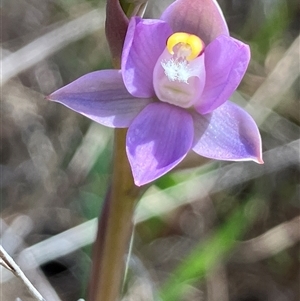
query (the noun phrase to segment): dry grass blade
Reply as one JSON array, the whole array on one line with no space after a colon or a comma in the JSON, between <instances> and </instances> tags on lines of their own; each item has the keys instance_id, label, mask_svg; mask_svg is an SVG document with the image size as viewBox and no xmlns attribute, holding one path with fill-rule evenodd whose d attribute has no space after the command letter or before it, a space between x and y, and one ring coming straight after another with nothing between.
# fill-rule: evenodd
<instances>
[{"instance_id":1,"label":"dry grass blade","mask_svg":"<svg viewBox=\"0 0 300 301\"><path fill-rule=\"evenodd\" d=\"M1 85L3 85L11 78L36 64L72 42L76 41L104 27L104 9L97 9L77 18L38 38L17 51L9 55L2 60L2 72Z\"/></svg>"},{"instance_id":2,"label":"dry grass blade","mask_svg":"<svg viewBox=\"0 0 300 301\"><path fill-rule=\"evenodd\" d=\"M237 250L233 255L233 260L239 262L248 263L252 263L257 261L262 260L274 255L290 247L296 243L300 241L300 233L299 229L300 225L300 215L290 221L281 224L273 228L261 235L252 239L247 241L241 242Z\"/></svg>"},{"instance_id":3,"label":"dry grass blade","mask_svg":"<svg viewBox=\"0 0 300 301\"><path fill-rule=\"evenodd\" d=\"M151 217L165 214L187 203L196 201L204 197L208 194L216 193L229 188L235 185L240 184L262 175L277 171L299 162L298 147L300 140L291 142L287 145L275 148L264 153L267 168L263 168L256 165L248 166L246 170L240 162L231 164L220 169L206 173L162 191L156 191L143 197L137 209L135 219L135 223L139 223L151 218ZM93 219L23 250L18 256L31 265L37 266L65 255L92 243L96 234L97 219ZM35 264L29 259L35 257ZM9 275L6 275L5 279L9 280ZM293 240L293 244L297 242L297 240ZM288 248L291 244L286 245Z\"/></svg>"},{"instance_id":4,"label":"dry grass blade","mask_svg":"<svg viewBox=\"0 0 300 301\"><path fill-rule=\"evenodd\" d=\"M30 293L36 300L41 301L45 301L45 300L42 296L32 284L19 267L15 262L4 249L0 244L0 258L4 261L5 265L3 265L4 267L8 266L9 267L9 271L11 271L15 276L20 278Z\"/></svg>"},{"instance_id":5,"label":"dry grass blade","mask_svg":"<svg viewBox=\"0 0 300 301\"><path fill-rule=\"evenodd\" d=\"M272 71L263 83L257 90L249 102L249 106L246 106L246 110L250 112L254 117L259 126L263 123L268 116L269 112L266 110L260 110L259 107L271 109L275 107L282 101L282 97L284 93L290 89L293 84L299 77L300 72L299 67L299 57L300 53L299 50L300 40L300 36L298 36Z\"/></svg>"}]
</instances>

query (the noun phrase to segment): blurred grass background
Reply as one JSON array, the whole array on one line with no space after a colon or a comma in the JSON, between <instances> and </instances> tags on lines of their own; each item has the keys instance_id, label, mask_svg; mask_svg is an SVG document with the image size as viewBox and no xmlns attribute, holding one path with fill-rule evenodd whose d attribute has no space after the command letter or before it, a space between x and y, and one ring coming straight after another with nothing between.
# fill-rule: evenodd
<instances>
[{"instance_id":1,"label":"blurred grass background","mask_svg":"<svg viewBox=\"0 0 300 301\"><path fill-rule=\"evenodd\" d=\"M140 202L135 217L136 227L132 258L129 263L129 274L125 285L123 301L156 301L158 292L167 300L240 301L296 301L300 299L299 246L300 233L299 131L299 27L300 5L297 0L220 0L231 34L251 45L252 59L245 78L232 99L247 109L258 123L262 134L265 164L216 162L191 154L176 170L155 182L148 190ZM105 1L87 0L2 0L1 5L1 147L1 224L0 228L1 244L17 262L29 278L48 301L73 301L84 297L91 262L90 253L98 215L110 180L113 131L96 124L62 106L46 101L44 96L86 73L100 69L111 68L110 58L104 33ZM3 301L15 300L18 296L23 301L32 300L20 282L8 271L1 267L0 295ZM150 0L145 17L157 18L170 1Z\"/></svg>"}]
</instances>

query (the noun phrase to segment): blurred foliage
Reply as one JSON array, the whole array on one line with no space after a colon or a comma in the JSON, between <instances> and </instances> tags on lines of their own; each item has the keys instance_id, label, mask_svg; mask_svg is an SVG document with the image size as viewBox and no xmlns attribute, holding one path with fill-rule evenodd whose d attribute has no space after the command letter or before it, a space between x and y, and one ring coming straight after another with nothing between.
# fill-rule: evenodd
<instances>
[{"instance_id":1,"label":"blurred foliage","mask_svg":"<svg viewBox=\"0 0 300 301\"><path fill-rule=\"evenodd\" d=\"M182 194L190 197L161 214L155 213L136 225L133 253L123 301L156 300L160 290L164 300L197 300L220 301L299 301L299 245L296 227L278 233L278 241L296 240L281 251L272 250L273 242L268 240L266 256L260 257L250 249L251 260L239 250L243 243L256 238L299 215L300 174L299 161L289 157L274 156L251 177L241 181L252 169L254 163L213 162L190 154L177 170L157 180L145 194L163 193L166 198L180 195L175 187L182 187ZM98 216L110 181L113 132L93 123L60 105L47 102L44 96L84 74L95 70L109 68L111 64L103 27L75 41L71 40L67 45L12 78L1 88L1 145L0 149L1 179L1 243L15 258L25 249ZM232 34L252 45L252 61L239 90L244 99L249 100L264 83L299 34L300 3L295 0L219 0ZM105 1L87 0L25 0L11 0L2 2L2 60L16 51L70 21L96 9L103 14ZM51 294L51 286L63 301L73 301L84 296L90 265L90 244L43 263L38 274L31 275L38 287L48 287L43 294L50 296L47 300L59 300ZM280 146L284 151L292 141L299 139L299 82L297 81L286 90L275 107L269 108L271 113L261 125L264 151L268 151ZM160 10L172 1L152 1L146 12L146 17L158 17ZM30 300L19 286L12 291L5 281L1 287L8 298L20 296L23 301ZM184 187L199 177L203 180L199 186L208 184L210 193L199 196L197 185L185 192ZM158 212L167 201L158 199L152 212ZM269 99L266 94L266 102L260 103L261 107L268 109ZM18 224L18 217L27 219Z\"/></svg>"},{"instance_id":2,"label":"blurred foliage","mask_svg":"<svg viewBox=\"0 0 300 301\"><path fill-rule=\"evenodd\" d=\"M204 277L221 261L236 244L241 235L252 221L252 216L245 212L247 204L236 208L234 213L228 216L224 225L219 229L206 241L193 248L192 252L184 260L176 269L161 291L161 296L162 300L176 300L180 299L184 289L184 285L190 284Z\"/></svg>"}]
</instances>

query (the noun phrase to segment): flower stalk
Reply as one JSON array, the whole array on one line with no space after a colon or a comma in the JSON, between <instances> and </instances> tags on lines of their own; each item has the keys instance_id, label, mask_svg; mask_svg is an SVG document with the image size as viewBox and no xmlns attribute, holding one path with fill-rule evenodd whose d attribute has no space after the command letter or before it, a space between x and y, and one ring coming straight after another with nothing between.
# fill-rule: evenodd
<instances>
[{"instance_id":1,"label":"flower stalk","mask_svg":"<svg viewBox=\"0 0 300 301\"><path fill-rule=\"evenodd\" d=\"M129 249L130 239L133 229L133 222L132 222L136 201L139 193L139 189L134 183L131 170L126 153L126 141L127 129L115 129L112 182L107 194L104 205L99 217L97 236L93 248L93 252L91 278L89 288L89 301L116 301L120 295L121 287L125 273L125 255ZM128 24L128 11L126 16L124 8L122 9L119 1L107 1L106 35L109 43L112 56L112 63L116 69L120 68L121 62L121 53ZM119 21L115 22L116 18Z\"/></svg>"},{"instance_id":2,"label":"flower stalk","mask_svg":"<svg viewBox=\"0 0 300 301\"><path fill-rule=\"evenodd\" d=\"M118 299L120 292L121 284L123 280L125 267L125 255L128 251L130 238L133 228L132 219L136 202L139 193L139 189L134 184L125 150L126 129L115 129L114 159L112 184L107 196L99 221L99 225L98 232L93 251L93 262L89 298L90 301L114 301Z\"/></svg>"}]
</instances>

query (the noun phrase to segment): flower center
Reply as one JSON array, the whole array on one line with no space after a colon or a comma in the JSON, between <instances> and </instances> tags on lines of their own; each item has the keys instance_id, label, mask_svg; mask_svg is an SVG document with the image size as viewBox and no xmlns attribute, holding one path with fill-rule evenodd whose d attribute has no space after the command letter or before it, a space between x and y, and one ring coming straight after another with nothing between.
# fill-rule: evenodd
<instances>
[{"instance_id":1,"label":"flower center","mask_svg":"<svg viewBox=\"0 0 300 301\"><path fill-rule=\"evenodd\" d=\"M176 32L169 37L167 41L167 48L170 54L177 56L178 58L182 58L187 60L190 61L194 59L200 55L203 52L204 48L204 44L202 40L197 36L195 35L182 32Z\"/></svg>"},{"instance_id":2,"label":"flower center","mask_svg":"<svg viewBox=\"0 0 300 301\"><path fill-rule=\"evenodd\" d=\"M206 75L204 60L204 44L200 38L194 35L182 32L178 32L173 34L168 38L165 49L158 59L153 72L153 84L156 95L159 100L165 102L184 108L188 108L192 106L199 100L204 87Z\"/></svg>"},{"instance_id":3,"label":"flower center","mask_svg":"<svg viewBox=\"0 0 300 301\"><path fill-rule=\"evenodd\" d=\"M161 64L163 68L166 75L170 81L176 81L186 83L191 76L193 76L193 69L189 63L191 61L199 56L203 52L204 48L204 44L200 38L194 35L182 32L177 32L170 36L167 41L167 48L168 52L172 55L172 58L162 61Z\"/></svg>"}]
</instances>

